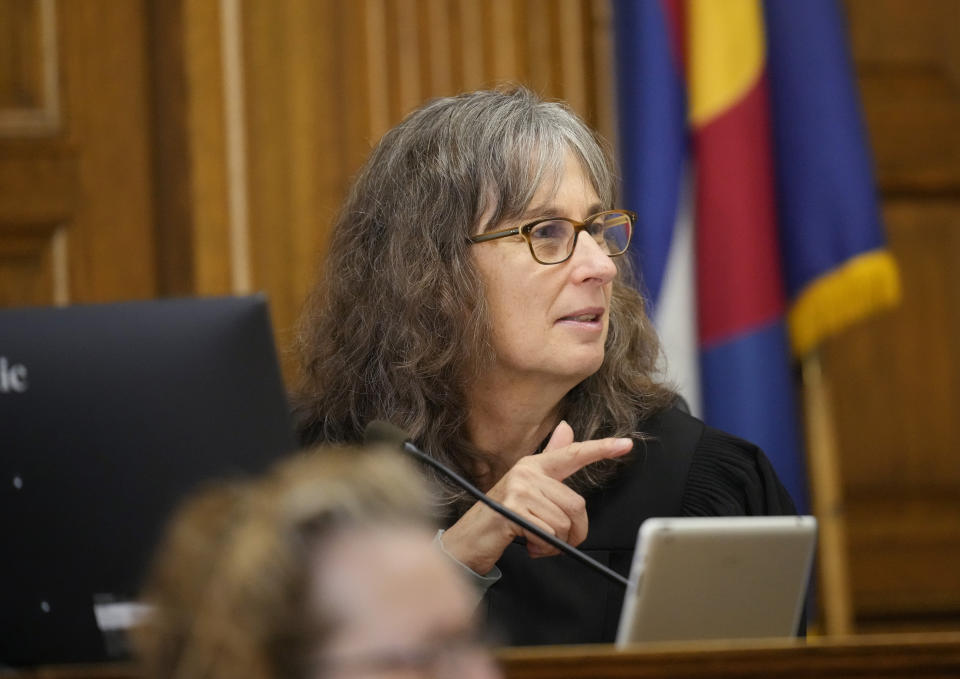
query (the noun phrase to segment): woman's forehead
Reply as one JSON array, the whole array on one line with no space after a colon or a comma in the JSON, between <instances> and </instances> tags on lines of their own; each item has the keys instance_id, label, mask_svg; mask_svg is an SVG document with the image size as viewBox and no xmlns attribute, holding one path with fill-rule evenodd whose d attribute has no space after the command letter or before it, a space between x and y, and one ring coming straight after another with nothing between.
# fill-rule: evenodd
<instances>
[{"instance_id":1,"label":"woman's forehead","mask_svg":"<svg viewBox=\"0 0 960 679\"><path fill-rule=\"evenodd\" d=\"M491 218L495 224L512 219L520 219L534 212L541 212L554 204L566 181L583 182L585 191L597 194L597 189L587 167L578 154L565 145L555 154L533 154L526 166L521 182L500 181L494 189L487 191L487 199L479 224L486 229L492 227Z\"/></svg>"},{"instance_id":2,"label":"woman's forehead","mask_svg":"<svg viewBox=\"0 0 960 679\"><path fill-rule=\"evenodd\" d=\"M528 198L515 216L516 218L536 217L554 213L562 203L568 202L572 197L581 198L591 205L600 205L597 188L587 168L573 151L567 150L561 164L544 169L537 184L533 186Z\"/></svg>"}]
</instances>

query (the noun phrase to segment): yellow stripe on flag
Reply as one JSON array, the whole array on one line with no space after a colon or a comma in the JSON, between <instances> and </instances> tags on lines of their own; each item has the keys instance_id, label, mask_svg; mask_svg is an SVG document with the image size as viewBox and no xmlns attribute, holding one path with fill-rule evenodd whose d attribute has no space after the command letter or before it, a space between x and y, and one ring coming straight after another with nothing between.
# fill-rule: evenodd
<instances>
[{"instance_id":1,"label":"yellow stripe on flag","mask_svg":"<svg viewBox=\"0 0 960 679\"><path fill-rule=\"evenodd\" d=\"M880 310L894 306L900 301L901 291L898 268L891 254L885 250L875 250L852 258L842 266L812 281L798 296L787 315L792 350L795 357L802 358L828 337Z\"/></svg>"},{"instance_id":2,"label":"yellow stripe on flag","mask_svg":"<svg viewBox=\"0 0 960 679\"><path fill-rule=\"evenodd\" d=\"M699 126L729 108L749 90L759 78L764 66L765 46L762 11L759 0L690 0L687 10L688 32L687 58L690 118L692 125Z\"/></svg>"}]
</instances>

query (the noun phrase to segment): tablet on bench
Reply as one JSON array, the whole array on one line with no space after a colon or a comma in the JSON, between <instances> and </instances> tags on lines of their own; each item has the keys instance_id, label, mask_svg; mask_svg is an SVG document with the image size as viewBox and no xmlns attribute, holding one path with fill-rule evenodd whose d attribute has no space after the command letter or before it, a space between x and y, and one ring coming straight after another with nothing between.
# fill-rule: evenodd
<instances>
[{"instance_id":1,"label":"tablet on bench","mask_svg":"<svg viewBox=\"0 0 960 679\"><path fill-rule=\"evenodd\" d=\"M618 647L636 642L682 640L732 639L793 636L797 634L803 610L816 542L816 519L809 516L651 518L641 525L616 641Z\"/></svg>"}]
</instances>

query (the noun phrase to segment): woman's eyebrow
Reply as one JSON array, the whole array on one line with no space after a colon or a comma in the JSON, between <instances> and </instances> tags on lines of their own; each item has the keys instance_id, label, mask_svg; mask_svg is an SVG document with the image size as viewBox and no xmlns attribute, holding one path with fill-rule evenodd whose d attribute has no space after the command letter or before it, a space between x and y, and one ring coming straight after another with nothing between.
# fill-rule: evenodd
<instances>
[{"instance_id":1,"label":"woman's eyebrow","mask_svg":"<svg viewBox=\"0 0 960 679\"><path fill-rule=\"evenodd\" d=\"M561 215L559 210L552 204L539 204L528 208L519 216L519 221L524 222L543 217L552 216L556 217Z\"/></svg>"},{"instance_id":2,"label":"woman's eyebrow","mask_svg":"<svg viewBox=\"0 0 960 679\"><path fill-rule=\"evenodd\" d=\"M543 217L562 217L578 219L576 216L565 214L553 204L541 204L527 209L518 219L522 224ZM583 217L591 216L605 209L600 203L595 203L588 208L587 212Z\"/></svg>"}]
</instances>

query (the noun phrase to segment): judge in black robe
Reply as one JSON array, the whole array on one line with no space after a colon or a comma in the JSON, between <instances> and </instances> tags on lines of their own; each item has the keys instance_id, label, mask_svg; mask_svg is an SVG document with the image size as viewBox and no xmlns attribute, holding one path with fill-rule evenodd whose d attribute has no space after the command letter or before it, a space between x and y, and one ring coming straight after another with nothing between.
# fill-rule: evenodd
<instances>
[{"instance_id":1,"label":"judge in black robe","mask_svg":"<svg viewBox=\"0 0 960 679\"><path fill-rule=\"evenodd\" d=\"M762 455L754 447L723 435L670 408L677 394L662 379L658 338L631 275L628 252L632 235L649 226L617 199L616 170L595 134L566 105L544 100L523 87L470 93L428 102L383 136L360 172L333 226L324 272L304 311L299 334L303 376L294 402L304 441L357 441L369 421L383 418L404 429L428 455L455 468L495 499L564 542L587 549L625 575L640 522L650 515L775 513L793 511ZM482 604L512 643L611 641L623 593L530 534L436 475L439 512L459 515L438 539L438 547L490 585Z\"/></svg>"}]
</instances>

